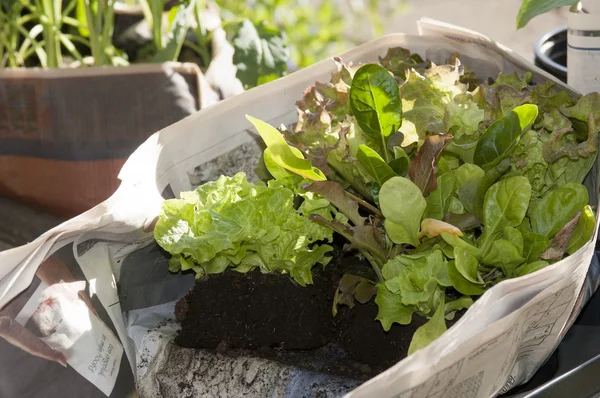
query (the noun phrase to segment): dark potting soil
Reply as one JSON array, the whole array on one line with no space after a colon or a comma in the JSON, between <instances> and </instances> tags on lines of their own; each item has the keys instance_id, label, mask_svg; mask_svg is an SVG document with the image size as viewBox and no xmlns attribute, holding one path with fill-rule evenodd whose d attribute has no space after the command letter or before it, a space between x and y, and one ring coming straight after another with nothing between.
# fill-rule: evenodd
<instances>
[{"instance_id":1,"label":"dark potting soil","mask_svg":"<svg viewBox=\"0 0 600 398\"><path fill-rule=\"evenodd\" d=\"M182 329L176 339L176 343L184 347L193 348L217 348L220 344L229 347L254 349L264 347L272 347L277 349L304 350L323 346L332 339L335 329L334 320L331 313L332 301L335 290L328 274L318 271L313 273L314 284L303 287L297 284L287 276L279 274L264 274L256 270L245 274L229 271L198 281L190 292L177 304L176 313L181 320L187 305L187 313L181 322Z\"/></svg>"},{"instance_id":2,"label":"dark potting soil","mask_svg":"<svg viewBox=\"0 0 600 398\"><path fill-rule=\"evenodd\" d=\"M344 273L367 274L371 272L368 263L352 254L336 250L333 261L324 269L318 265L313 270L313 285L302 287L286 275L276 274L263 274L256 270L245 274L230 271L200 279L185 297L176 304L176 315L181 324L181 329L175 340L176 344L188 348L213 349L223 354L233 356L250 354L338 376L360 379L368 379L380 373L407 356L408 349L415 330L426 322L426 318L414 315L411 324L406 326L396 324L386 333L376 318L378 309L373 300L365 304L357 304L351 309L345 306L339 307L337 317L332 316L333 299L339 280Z\"/></svg>"}]
</instances>

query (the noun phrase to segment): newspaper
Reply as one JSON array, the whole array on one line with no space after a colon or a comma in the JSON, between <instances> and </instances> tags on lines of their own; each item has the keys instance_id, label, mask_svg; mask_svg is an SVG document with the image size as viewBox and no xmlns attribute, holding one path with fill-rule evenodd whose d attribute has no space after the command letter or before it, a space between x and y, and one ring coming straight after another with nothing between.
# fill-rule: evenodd
<instances>
[{"instance_id":1,"label":"newspaper","mask_svg":"<svg viewBox=\"0 0 600 398\"><path fill-rule=\"evenodd\" d=\"M244 171L252 175L262 148L243 115L250 114L274 124L291 124L297 118L295 103L308 85L328 79L335 66L330 59L275 81L222 101L153 135L131 155L120 174L121 186L111 199L47 232L29 244L0 253L0 396L59 396L124 397L218 396L427 397L489 397L498 395L528 380L552 353L599 282L598 269L590 269L598 227L592 240L570 257L533 274L501 283L485 293L454 326L436 341L366 383L303 370L300 366L284 365L249 356L230 359L211 351L182 349L171 342L178 329L173 306L194 283L193 275L169 274L165 255L154 242L152 228L163 200L220 175ZM347 63L375 60L391 47L402 46L440 63L455 51L480 76L495 76L500 72L531 71L536 84L551 79L573 94L572 90L500 45L476 33L435 21L421 20L419 37L397 34L374 40L340 55ZM586 182L593 204L597 203L599 165L595 165Z\"/></svg>"}]
</instances>

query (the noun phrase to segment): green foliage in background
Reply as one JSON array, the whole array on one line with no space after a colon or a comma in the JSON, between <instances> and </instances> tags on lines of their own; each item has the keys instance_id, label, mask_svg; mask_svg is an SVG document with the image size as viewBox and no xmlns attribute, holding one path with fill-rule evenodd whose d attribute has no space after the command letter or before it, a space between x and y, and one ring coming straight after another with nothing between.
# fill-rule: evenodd
<instances>
[{"instance_id":1,"label":"green foliage in background","mask_svg":"<svg viewBox=\"0 0 600 398\"><path fill-rule=\"evenodd\" d=\"M299 68L305 67L358 44L365 40L351 36L353 30L359 27L370 27L370 36L376 36L383 34L384 21L381 20L379 11L382 4L387 2L387 8L394 10L399 9L404 2L400 1L384 2L380 0L362 0L358 1L336 0L250 0L246 1L234 0L215 0L221 8L225 18L235 16L248 19L252 21L269 21L286 34L290 46L292 63Z\"/></svg>"},{"instance_id":2,"label":"green foliage in background","mask_svg":"<svg viewBox=\"0 0 600 398\"><path fill-rule=\"evenodd\" d=\"M19 67L40 66L45 68L110 65L123 66L130 63L178 61L184 47L203 71L207 70L211 61L213 32L204 27L202 21L204 13L216 10L221 19L221 25L234 49L233 62L237 69L237 76L247 89L276 79L292 70L305 67L358 44L371 37L382 34L384 24L379 15L391 15L387 11L397 9L396 2L386 2L384 11L381 0L247 0L218 0L214 3L206 0L127 0L120 3L139 7L152 35L152 41L141 47L130 60L124 51L115 46L115 6L118 0L0 0L0 67Z\"/></svg>"}]
</instances>

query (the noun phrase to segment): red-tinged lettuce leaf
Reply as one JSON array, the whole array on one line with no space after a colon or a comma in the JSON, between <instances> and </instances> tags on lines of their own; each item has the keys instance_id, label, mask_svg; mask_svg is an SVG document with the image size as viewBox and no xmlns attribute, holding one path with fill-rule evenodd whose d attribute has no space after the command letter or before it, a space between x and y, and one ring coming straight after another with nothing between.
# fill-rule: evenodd
<instances>
[{"instance_id":1,"label":"red-tinged lettuce leaf","mask_svg":"<svg viewBox=\"0 0 600 398\"><path fill-rule=\"evenodd\" d=\"M316 193L324 197L330 202L342 213L356 225L363 225L366 219L360 215L358 210L359 208L358 202L351 198L343 188L342 186L335 182L331 181L319 181L304 187L305 190Z\"/></svg>"},{"instance_id":2,"label":"red-tinged lettuce leaf","mask_svg":"<svg viewBox=\"0 0 600 398\"><path fill-rule=\"evenodd\" d=\"M376 139L372 138L362 131L353 117L348 117L339 127L332 129L332 132L337 132L339 139L335 147L330 150L327 154L327 162L333 172L332 176L338 182L342 181L346 184L350 186L365 199L371 199L371 190L374 180L366 169L358 160L358 153L361 145L365 145L379 153L380 147Z\"/></svg>"},{"instance_id":3,"label":"red-tinged lettuce leaf","mask_svg":"<svg viewBox=\"0 0 600 398\"><path fill-rule=\"evenodd\" d=\"M551 246L545 252L541 254L540 259L550 261L558 261L564 256L569 242L574 233L580 219L582 212L579 211L565 224L552 240Z\"/></svg>"},{"instance_id":4,"label":"red-tinged lettuce leaf","mask_svg":"<svg viewBox=\"0 0 600 398\"><path fill-rule=\"evenodd\" d=\"M530 87L532 102L536 104L540 109L540 114L551 111L554 108L564 109L575 105L576 101L565 91L559 89L554 82L549 81L543 84L539 84L531 88ZM582 121L588 120L586 119Z\"/></svg>"},{"instance_id":5,"label":"red-tinged lettuce leaf","mask_svg":"<svg viewBox=\"0 0 600 398\"><path fill-rule=\"evenodd\" d=\"M547 109L541 116L541 120L540 123L536 123L535 127L542 127L548 131L548 132L552 132L556 130L564 130L562 129L570 130L573 128L573 124L567 117L563 115L557 107L552 107L551 109ZM586 128L584 136L587 137L587 130Z\"/></svg>"},{"instance_id":6,"label":"red-tinged lettuce leaf","mask_svg":"<svg viewBox=\"0 0 600 398\"><path fill-rule=\"evenodd\" d=\"M352 228L352 240L350 246L352 248L360 250L365 250L375 257L383 263L387 260L385 245L385 239L379 230L372 225L360 225Z\"/></svg>"},{"instance_id":7,"label":"red-tinged lettuce leaf","mask_svg":"<svg viewBox=\"0 0 600 398\"><path fill-rule=\"evenodd\" d=\"M402 99L403 119L400 130L404 135L403 147L415 143L422 143L429 133L444 133L444 119L447 105L458 95L466 92L467 85L460 83L461 70L460 65L442 65L432 67L421 74L414 69L410 70L405 81L400 88L400 95Z\"/></svg>"},{"instance_id":8,"label":"red-tinged lettuce leaf","mask_svg":"<svg viewBox=\"0 0 600 398\"><path fill-rule=\"evenodd\" d=\"M507 115L500 118L490 125L478 141L473 158L475 164L486 169L486 166L495 165L510 154L510 153L516 146L520 137L526 129L530 127L538 116L538 109L536 105L530 104L525 104L512 109Z\"/></svg>"},{"instance_id":9,"label":"red-tinged lettuce leaf","mask_svg":"<svg viewBox=\"0 0 600 398\"><path fill-rule=\"evenodd\" d=\"M304 93L303 99L296 102L299 113L299 121L295 131L301 131L310 128L316 127L311 125L311 121L324 113L327 115L327 125L331 124L332 120L335 122L342 120L349 114L350 110L348 100L348 86L343 82L335 84L333 83L323 83L317 82L316 84L307 88ZM324 115L319 117L325 119Z\"/></svg>"},{"instance_id":10,"label":"red-tinged lettuce leaf","mask_svg":"<svg viewBox=\"0 0 600 398\"><path fill-rule=\"evenodd\" d=\"M425 197L438 187L435 174L435 166L437 159L447 144L453 137L447 134L436 134L438 135L429 136L418 151L409 166L408 174L411 181L419 187Z\"/></svg>"},{"instance_id":11,"label":"red-tinged lettuce leaf","mask_svg":"<svg viewBox=\"0 0 600 398\"><path fill-rule=\"evenodd\" d=\"M480 107L484 110L484 120L488 125L501 118L509 114L515 107L525 104L532 103L531 94L530 89L518 90L511 86L503 84L496 86L489 86L483 85L479 87L474 95L477 99Z\"/></svg>"},{"instance_id":12,"label":"red-tinged lettuce leaf","mask_svg":"<svg viewBox=\"0 0 600 398\"><path fill-rule=\"evenodd\" d=\"M500 73L491 87L496 87L502 85L506 85L520 91L528 87L528 85L531 81L533 76L531 72L527 72L522 76L515 72L510 74L506 74Z\"/></svg>"},{"instance_id":13,"label":"red-tinged lettuce leaf","mask_svg":"<svg viewBox=\"0 0 600 398\"><path fill-rule=\"evenodd\" d=\"M600 93L595 92L586 95L580 98L575 105L568 107L563 106L561 110L565 116L587 123L590 113L594 113L594 119L597 125L600 124Z\"/></svg>"},{"instance_id":14,"label":"red-tinged lettuce leaf","mask_svg":"<svg viewBox=\"0 0 600 398\"><path fill-rule=\"evenodd\" d=\"M337 307L342 304L347 306L352 309L357 301L362 304L363 304L371 300L377 293L377 287L375 283L363 277L350 274L344 274L340 280L339 285L334 296L332 312L334 316L337 314Z\"/></svg>"},{"instance_id":15,"label":"red-tinged lettuce leaf","mask_svg":"<svg viewBox=\"0 0 600 398\"><path fill-rule=\"evenodd\" d=\"M323 126L313 129L308 128L292 132L284 131L286 141L301 151L304 156L311 161L313 165L323 171L329 180L333 180L341 184L345 187L351 186L357 192L365 198L370 199L370 184L374 181L369 174L357 160L359 146L363 144L368 146L376 151L380 151L380 145L378 141L364 133L357 124L354 116L346 116L346 118L334 125Z\"/></svg>"},{"instance_id":16,"label":"red-tinged lettuce leaf","mask_svg":"<svg viewBox=\"0 0 600 398\"><path fill-rule=\"evenodd\" d=\"M385 239L379 230L372 225L364 225L351 227L336 220L328 220L319 215L311 214L308 218L316 223L329 228L344 237L349 243L349 247L360 251L372 257L380 264L380 268L387 259L387 252ZM376 273L381 272L377 268Z\"/></svg>"},{"instance_id":17,"label":"red-tinged lettuce leaf","mask_svg":"<svg viewBox=\"0 0 600 398\"><path fill-rule=\"evenodd\" d=\"M341 136L349 129L348 115L351 114L349 106L348 93L354 71L349 67L336 58L337 71L333 73L330 82L326 83L317 82L315 85L308 87L305 91L302 99L296 102L298 113L298 121L293 130L283 132L287 141L297 148L320 169L329 177L333 173L329 168L327 161L328 153L338 147Z\"/></svg>"},{"instance_id":18,"label":"red-tinged lettuce leaf","mask_svg":"<svg viewBox=\"0 0 600 398\"><path fill-rule=\"evenodd\" d=\"M595 153L590 154L586 157L582 156L572 157L568 155L576 155L579 149L584 155L587 149L591 150L593 143L597 138L595 134L589 137L588 141L577 143L575 132L566 132L559 142L555 142L559 136L559 132L549 133L543 128L527 131L522 135L514 151L510 157L511 166L510 175L523 175L529 180L532 187L532 197L539 199L561 186L571 182L582 183L595 161ZM544 118L544 123L550 123L550 113L545 113ZM553 160L552 164L547 162Z\"/></svg>"},{"instance_id":19,"label":"red-tinged lettuce leaf","mask_svg":"<svg viewBox=\"0 0 600 398\"><path fill-rule=\"evenodd\" d=\"M547 163L552 163L560 158L565 156L571 159L576 160L581 157L587 158L596 153L598 144L598 132L593 112L590 112L588 119L588 135L585 141L578 143L572 133L572 129L568 127L558 129L553 131L549 140L543 144L543 156Z\"/></svg>"},{"instance_id":20,"label":"red-tinged lettuce leaf","mask_svg":"<svg viewBox=\"0 0 600 398\"><path fill-rule=\"evenodd\" d=\"M386 54L383 58L379 56L379 63L385 68L396 76L403 80L406 80L406 71L411 68L422 69L429 67L431 63L422 59L418 54L411 54L410 50L399 47L392 48L389 48Z\"/></svg>"},{"instance_id":21,"label":"red-tinged lettuce leaf","mask_svg":"<svg viewBox=\"0 0 600 398\"><path fill-rule=\"evenodd\" d=\"M336 65L336 71L332 73L331 82L333 85L344 84L348 87L352 86L351 85L354 74L361 64L354 66L350 64L345 64L342 59L336 56L337 57L333 57L333 60Z\"/></svg>"},{"instance_id":22,"label":"red-tinged lettuce leaf","mask_svg":"<svg viewBox=\"0 0 600 398\"><path fill-rule=\"evenodd\" d=\"M461 65L462 69L462 74L460 78L460 82L467 85L470 92L474 90L483 83L481 79L477 77L473 70L467 65ZM460 64L460 53L456 52L450 55L448 59L448 64L455 65L458 63Z\"/></svg>"}]
</instances>

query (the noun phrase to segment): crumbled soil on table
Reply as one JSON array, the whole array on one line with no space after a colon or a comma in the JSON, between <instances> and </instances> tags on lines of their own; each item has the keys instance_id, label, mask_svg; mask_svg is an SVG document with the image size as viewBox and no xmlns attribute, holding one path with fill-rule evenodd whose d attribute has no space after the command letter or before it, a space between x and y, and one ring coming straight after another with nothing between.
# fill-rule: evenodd
<instances>
[{"instance_id":1,"label":"crumbled soil on table","mask_svg":"<svg viewBox=\"0 0 600 398\"><path fill-rule=\"evenodd\" d=\"M336 248L333 259L325 269L319 266L313 268L313 285L302 287L286 275L276 274L263 274L256 270L245 274L229 271L199 280L186 296L177 303L175 311L182 327L174 343L187 348L212 349L229 356L254 355L313 370L356 379L368 379L380 373L407 356L408 349L415 330L426 322L426 318L414 315L411 324L406 326L394 324L388 333L376 319L378 309L373 300L366 304L357 304L351 309L345 306L339 307L337 317L332 316L333 297L341 276L347 272L368 277L371 271L367 261ZM458 314L453 323L463 314Z\"/></svg>"}]
</instances>

